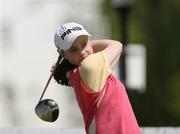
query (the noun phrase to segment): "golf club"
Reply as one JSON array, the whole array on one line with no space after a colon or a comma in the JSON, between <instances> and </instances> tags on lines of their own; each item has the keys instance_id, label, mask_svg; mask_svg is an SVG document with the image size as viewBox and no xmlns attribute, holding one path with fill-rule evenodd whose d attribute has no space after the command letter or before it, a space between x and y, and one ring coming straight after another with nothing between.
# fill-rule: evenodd
<instances>
[{"instance_id":1,"label":"golf club","mask_svg":"<svg viewBox=\"0 0 180 134\"><path fill-rule=\"evenodd\" d=\"M61 59L62 61L62 58L60 54L59 56L54 68L53 67L52 73L51 73L47 82L45 86L42 94L40 98L38 103L35 108L35 112L38 117L44 121L51 122L52 122L56 121L59 115L59 108L57 104L54 100L50 99L48 99L42 100L43 97L51 80L55 72L57 66L60 61Z\"/></svg>"}]
</instances>

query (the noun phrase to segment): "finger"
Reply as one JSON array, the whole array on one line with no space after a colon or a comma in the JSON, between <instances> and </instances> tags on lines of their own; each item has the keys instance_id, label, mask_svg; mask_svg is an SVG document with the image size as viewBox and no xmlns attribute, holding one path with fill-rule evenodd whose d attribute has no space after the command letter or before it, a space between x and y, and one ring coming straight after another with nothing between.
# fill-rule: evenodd
<instances>
[{"instance_id":1,"label":"finger","mask_svg":"<svg viewBox=\"0 0 180 134\"><path fill-rule=\"evenodd\" d=\"M57 51L60 55L61 53L60 49L57 49Z\"/></svg>"},{"instance_id":2,"label":"finger","mask_svg":"<svg viewBox=\"0 0 180 134\"><path fill-rule=\"evenodd\" d=\"M55 68L56 64L52 64L54 65L52 66L50 71L53 72Z\"/></svg>"}]
</instances>

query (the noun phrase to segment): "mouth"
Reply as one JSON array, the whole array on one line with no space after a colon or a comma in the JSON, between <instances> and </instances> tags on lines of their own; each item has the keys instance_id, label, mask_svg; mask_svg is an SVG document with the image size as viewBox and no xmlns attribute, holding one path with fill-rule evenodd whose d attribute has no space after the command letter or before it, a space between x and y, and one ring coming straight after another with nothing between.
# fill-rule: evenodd
<instances>
[{"instance_id":1,"label":"mouth","mask_svg":"<svg viewBox=\"0 0 180 134\"><path fill-rule=\"evenodd\" d=\"M88 55L84 56L79 60L81 61L85 59Z\"/></svg>"},{"instance_id":2,"label":"mouth","mask_svg":"<svg viewBox=\"0 0 180 134\"><path fill-rule=\"evenodd\" d=\"M89 53L88 53L84 55L83 58L84 59L88 57L89 55Z\"/></svg>"},{"instance_id":3,"label":"mouth","mask_svg":"<svg viewBox=\"0 0 180 134\"><path fill-rule=\"evenodd\" d=\"M87 56L86 57L82 57L79 61L80 64Z\"/></svg>"},{"instance_id":4,"label":"mouth","mask_svg":"<svg viewBox=\"0 0 180 134\"><path fill-rule=\"evenodd\" d=\"M83 55L80 57L80 62L81 62L90 55L88 54L90 53L87 53Z\"/></svg>"}]
</instances>

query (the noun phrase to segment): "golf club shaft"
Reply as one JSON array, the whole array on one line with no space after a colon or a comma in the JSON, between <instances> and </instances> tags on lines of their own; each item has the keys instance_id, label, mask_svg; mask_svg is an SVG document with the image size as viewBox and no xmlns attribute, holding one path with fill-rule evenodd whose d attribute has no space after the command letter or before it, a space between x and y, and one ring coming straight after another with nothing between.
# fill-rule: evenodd
<instances>
[{"instance_id":1,"label":"golf club shaft","mask_svg":"<svg viewBox=\"0 0 180 134\"><path fill-rule=\"evenodd\" d=\"M61 58L58 58L57 62L56 62L55 66L52 71L52 73L51 73L47 82L45 86L42 94L39 100L39 103L41 101L45 93L50 82L54 74L58 63L60 62Z\"/></svg>"}]
</instances>

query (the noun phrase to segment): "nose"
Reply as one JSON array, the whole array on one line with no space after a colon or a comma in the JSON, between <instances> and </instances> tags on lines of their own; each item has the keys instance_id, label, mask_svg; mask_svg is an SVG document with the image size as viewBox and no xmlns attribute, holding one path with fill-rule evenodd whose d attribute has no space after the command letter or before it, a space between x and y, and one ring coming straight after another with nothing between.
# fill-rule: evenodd
<instances>
[{"instance_id":1,"label":"nose","mask_svg":"<svg viewBox=\"0 0 180 134\"><path fill-rule=\"evenodd\" d=\"M86 52L84 48L82 51L81 49L80 56L83 58L85 58L86 54Z\"/></svg>"},{"instance_id":2,"label":"nose","mask_svg":"<svg viewBox=\"0 0 180 134\"><path fill-rule=\"evenodd\" d=\"M86 55L86 50L85 49L81 49L80 52L80 57L84 59Z\"/></svg>"}]
</instances>

